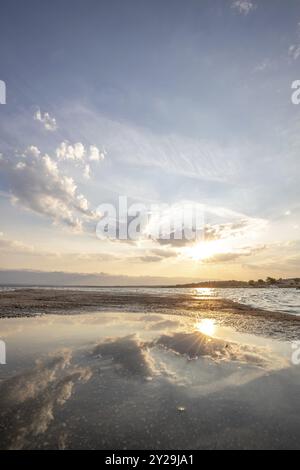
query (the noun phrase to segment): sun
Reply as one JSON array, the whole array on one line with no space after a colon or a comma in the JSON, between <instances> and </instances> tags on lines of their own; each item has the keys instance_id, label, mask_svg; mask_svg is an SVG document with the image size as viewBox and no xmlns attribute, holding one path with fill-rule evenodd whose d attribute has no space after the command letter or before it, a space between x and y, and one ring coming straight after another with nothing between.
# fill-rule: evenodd
<instances>
[{"instance_id":1,"label":"sun","mask_svg":"<svg viewBox=\"0 0 300 470\"><path fill-rule=\"evenodd\" d=\"M216 327L215 326L215 320L211 319L203 319L196 324L196 329L203 334L207 336L213 336L215 332Z\"/></svg>"},{"instance_id":2,"label":"sun","mask_svg":"<svg viewBox=\"0 0 300 470\"><path fill-rule=\"evenodd\" d=\"M189 257L195 260L199 260L199 261L208 259L218 254L224 253L228 249L224 245L224 240L215 240L214 241L202 242L195 245L187 248L186 253Z\"/></svg>"}]
</instances>

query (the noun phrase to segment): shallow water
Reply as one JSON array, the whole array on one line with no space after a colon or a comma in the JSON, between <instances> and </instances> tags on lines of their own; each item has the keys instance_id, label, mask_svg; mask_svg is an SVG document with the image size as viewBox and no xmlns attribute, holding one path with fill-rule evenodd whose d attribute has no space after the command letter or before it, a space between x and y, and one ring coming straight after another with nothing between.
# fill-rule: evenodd
<instances>
[{"instance_id":1,"label":"shallow water","mask_svg":"<svg viewBox=\"0 0 300 470\"><path fill-rule=\"evenodd\" d=\"M293 288L289 289L275 288L231 288L233 289L226 288L224 289L196 289L196 293L201 297L211 297L228 299L243 304L262 309L287 313L296 315L300 315L300 290Z\"/></svg>"},{"instance_id":2,"label":"shallow water","mask_svg":"<svg viewBox=\"0 0 300 470\"><path fill-rule=\"evenodd\" d=\"M46 289L67 290L74 290L86 292L104 292L113 294L124 295L146 294L150 294L156 296L164 296L171 297L177 294L187 294L193 297L227 299L246 305L257 308L271 311L288 313L295 315L300 315L300 290L293 288L284 289L280 288L186 288L171 288L149 287L46 287ZM10 286L0 286L0 291L9 291L23 288ZM45 287L31 286L37 289L45 289ZM137 304L137 309L140 310L140 305ZM123 308L122 303L118 307Z\"/></svg>"},{"instance_id":3,"label":"shallow water","mask_svg":"<svg viewBox=\"0 0 300 470\"><path fill-rule=\"evenodd\" d=\"M1 397L0 442L2 448L55 448L156 449L231 448L298 448L300 440L299 393L300 369L291 363L291 344L247 334L222 326L210 319L197 320L178 316L138 313L127 314L115 311L63 316L49 315L43 317L0 320L0 337L5 340L7 347L7 366L0 366L0 381Z\"/></svg>"}]
</instances>

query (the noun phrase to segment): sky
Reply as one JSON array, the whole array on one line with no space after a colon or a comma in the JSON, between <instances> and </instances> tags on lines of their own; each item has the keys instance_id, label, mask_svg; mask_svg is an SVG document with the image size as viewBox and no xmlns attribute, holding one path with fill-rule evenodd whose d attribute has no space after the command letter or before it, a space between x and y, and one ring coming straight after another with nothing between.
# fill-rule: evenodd
<instances>
[{"instance_id":1,"label":"sky","mask_svg":"<svg viewBox=\"0 0 300 470\"><path fill-rule=\"evenodd\" d=\"M267 277L300 277L300 209L299 196L300 158L300 106L292 102L292 83L300 78L300 0L195 0L183 1L133 0L29 0L25 2L2 0L1 5L0 28L0 78L6 85L6 104L0 104L0 267L2 274L10 270L9 279L27 278L27 271L62 272L66 275L96 275L107 284L143 279L143 283L154 283L169 278L173 281L216 279L255 279ZM103 214L99 208L103 203L118 206L119 196L126 196L129 204L164 205L168 217L187 205L201 210L203 225L201 241L149 238L142 234L137 240L98 239L96 227Z\"/></svg>"}]
</instances>

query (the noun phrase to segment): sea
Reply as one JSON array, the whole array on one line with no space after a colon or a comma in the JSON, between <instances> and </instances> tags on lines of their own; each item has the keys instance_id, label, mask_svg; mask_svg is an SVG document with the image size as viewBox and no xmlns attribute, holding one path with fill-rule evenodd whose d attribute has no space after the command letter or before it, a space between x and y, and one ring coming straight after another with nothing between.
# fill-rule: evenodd
<instances>
[{"instance_id":1,"label":"sea","mask_svg":"<svg viewBox=\"0 0 300 470\"><path fill-rule=\"evenodd\" d=\"M15 286L9 286L0 286L0 291L12 291L18 289L26 289L30 288L41 289L54 289L88 291L96 292L95 291L121 295L125 295L146 294L150 294L154 296L171 296L175 294L189 294L194 297L204 298L205 299L209 298L228 299L249 306L270 311L282 312L294 315L300 315L300 291L295 288L201 288L183 288L145 287L104 287L82 286ZM119 308L122 309L122 303Z\"/></svg>"}]
</instances>

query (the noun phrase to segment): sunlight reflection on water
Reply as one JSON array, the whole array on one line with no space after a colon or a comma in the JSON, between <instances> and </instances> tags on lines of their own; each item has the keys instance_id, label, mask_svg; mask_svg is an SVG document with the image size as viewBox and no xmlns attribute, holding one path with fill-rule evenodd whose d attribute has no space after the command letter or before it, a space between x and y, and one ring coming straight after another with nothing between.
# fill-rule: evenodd
<instances>
[{"instance_id":1,"label":"sunlight reflection on water","mask_svg":"<svg viewBox=\"0 0 300 470\"><path fill-rule=\"evenodd\" d=\"M222 404L228 404L233 390L240 388L244 398L249 384L274 374L273 381L263 395L269 397L277 383L276 374L283 368L289 368L290 346L274 341L243 334L219 325L215 319L204 318L195 323L195 318L149 313L125 313L112 311L61 316L47 315L39 317L4 319L0 320L0 330L9 342L9 360L2 372L0 385L1 393L0 415L2 420L0 432L0 447L13 449L48 448L119 448L168 446L177 448L182 445L183 436L188 435L189 445L198 445L198 435L205 436L207 427L215 412L215 422L219 424L220 412L209 397L217 397ZM236 407L235 400L222 418L227 425L228 412L232 416ZM247 398L251 410L256 396L250 389ZM206 410L207 424L203 427L203 410ZM280 413L280 403L275 402L274 411ZM186 416L188 421L177 422ZM299 374L295 386L298 390ZM286 413L286 406L282 407L282 413Z\"/></svg>"},{"instance_id":2,"label":"sunlight reflection on water","mask_svg":"<svg viewBox=\"0 0 300 470\"><path fill-rule=\"evenodd\" d=\"M217 297L216 289L212 288L197 288L194 290L194 294L200 297L205 297L203 298L210 297Z\"/></svg>"},{"instance_id":3,"label":"sunlight reflection on water","mask_svg":"<svg viewBox=\"0 0 300 470\"><path fill-rule=\"evenodd\" d=\"M216 328L215 324L215 320L211 319L204 319L200 321L196 324L196 326L197 330L207 336L213 336L215 332Z\"/></svg>"},{"instance_id":4,"label":"sunlight reflection on water","mask_svg":"<svg viewBox=\"0 0 300 470\"><path fill-rule=\"evenodd\" d=\"M295 289L265 288L194 288L191 294L203 299L206 298L219 298L228 299L236 302L254 307L272 311L277 311L299 315L300 315L300 291Z\"/></svg>"}]
</instances>

